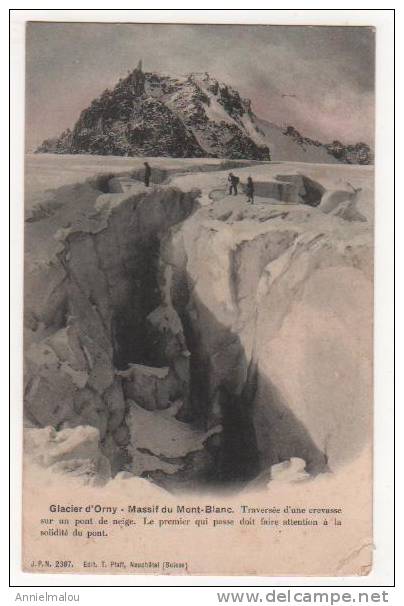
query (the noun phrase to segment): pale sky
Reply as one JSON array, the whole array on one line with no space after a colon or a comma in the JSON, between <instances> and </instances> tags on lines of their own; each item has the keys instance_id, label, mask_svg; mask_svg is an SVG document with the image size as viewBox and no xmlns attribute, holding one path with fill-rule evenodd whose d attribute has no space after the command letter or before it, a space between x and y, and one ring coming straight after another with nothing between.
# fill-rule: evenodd
<instances>
[{"instance_id":1,"label":"pale sky","mask_svg":"<svg viewBox=\"0 0 404 606\"><path fill-rule=\"evenodd\" d=\"M251 98L254 112L260 117L280 125L293 125L304 135L326 142L337 139L347 142L364 141L373 145L374 113L374 68L375 36L373 28L357 27L181 25L74 23L48 23L27 24L26 89L26 128L28 149L33 149L46 138L58 135L67 127L72 128L82 110L107 87L111 88L143 59L143 70L176 76L191 72L206 72L238 89L241 95ZM297 97L281 97L285 94Z\"/></svg>"}]
</instances>

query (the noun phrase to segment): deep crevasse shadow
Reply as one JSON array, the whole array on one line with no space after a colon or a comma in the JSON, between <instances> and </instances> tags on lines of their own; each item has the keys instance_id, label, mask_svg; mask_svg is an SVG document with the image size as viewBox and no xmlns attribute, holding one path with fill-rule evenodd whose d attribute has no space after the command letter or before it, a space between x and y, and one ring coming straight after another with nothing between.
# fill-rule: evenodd
<instances>
[{"instance_id":1,"label":"deep crevasse shadow","mask_svg":"<svg viewBox=\"0 0 404 606\"><path fill-rule=\"evenodd\" d=\"M239 336L226 326L220 323L211 311L204 305L193 291L190 296L185 291L189 282L182 276L173 292L173 302L181 318L188 348L191 354L189 396L177 418L200 428L207 429L219 421L223 428L219 445L207 449L211 455L210 465L201 476L201 481L219 486L242 485L268 471L270 466L293 457L305 459L307 472L314 474L327 470L326 455L317 447L310 435L310 430L298 419L274 384L260 371L259 360L248 360Z\"/></svg>"}]
</instances>

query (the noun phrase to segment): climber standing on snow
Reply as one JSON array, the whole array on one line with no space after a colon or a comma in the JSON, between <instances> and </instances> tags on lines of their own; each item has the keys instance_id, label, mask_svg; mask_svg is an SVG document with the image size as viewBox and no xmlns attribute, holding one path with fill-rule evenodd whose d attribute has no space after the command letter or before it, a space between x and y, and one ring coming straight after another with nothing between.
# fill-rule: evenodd
<instances>
[{"instance_id":1,"label":"climber standing on snow","mask_svg":"<svg viewBox=\"0 0 404 606\"><path fill-rule=\"evenodd\" d=\"M145 169L144 176L144 183L146 187L148 187L150 182L151 170L151 168L148 162L144 162Z\"/></svg>"},{"instance_id":2,"label":"climber standing on snow","mask_svg":"<svg viewBox=\"0 0 404 606\"><path fill-rule=\"evenodd\" d=\"M237 196L237 188L239 181L239 177L235 176L232 172L230 172L228 177L229 187L229 194L232 195L232 193Z\"/></svg>"},{"instance_id":3,"label":"climber standing on snow","mask_svg":"<svg viewBox=\"0 0 404 606\"><path fill-rule=\"evenodd\" d=\"M254 203L254 184L252 179L250 175L247 180L246 188L245 191L247 195L247 203L255 204Z\"/></svg>"}]
</instances>

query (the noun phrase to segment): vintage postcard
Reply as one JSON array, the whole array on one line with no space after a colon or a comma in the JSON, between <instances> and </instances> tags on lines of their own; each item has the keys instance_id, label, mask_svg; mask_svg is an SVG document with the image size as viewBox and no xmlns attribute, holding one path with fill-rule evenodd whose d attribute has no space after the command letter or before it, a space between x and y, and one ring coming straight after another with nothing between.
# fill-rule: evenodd
<instances>
[{"instance_id":1,"label":"vintage postcard","mask_svg":"<svg viewBox=\"0 0 404 606\"><path fill-rule=\"evenodd\" d=\"M375 27L365 26L220 25L48 22L26 24L24 371L23 570L30 573L195 575L334 576L368 575L372 569L373 327L374 131Z\"/></svg>"}]
</instances>

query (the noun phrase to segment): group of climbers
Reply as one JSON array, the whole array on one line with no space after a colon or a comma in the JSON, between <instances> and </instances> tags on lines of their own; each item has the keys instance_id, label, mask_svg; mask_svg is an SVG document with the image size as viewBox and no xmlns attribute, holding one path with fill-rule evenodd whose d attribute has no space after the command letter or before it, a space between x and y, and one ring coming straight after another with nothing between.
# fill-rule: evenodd
<instances>
[{"instance_id":1,"label":"group of climbers","mask_svg":"<svg viewBox=\"0 0 404 606\"><path fill-rule=\"evenodd\" d=\"M228 176L229 190L229 195L238 195L238 186L240 182L239 177L230 172ZM248 176L245 188L245 192L247 196L247 203L254 204L254 184L251 176ZM148 162L144 162L145 169L144 172L144 183L147 188L150 183L151 172L151 168Z\"/></svg>"},{"instance_id":2,"label":"group of climbers","mask_svg":"<svg viewBox=\"0 0 404 606\"><path fill-rule=\"evenodd\" d=\"M230 172L228 176L229 190L229 195L238 195L238 186L240 182L239 177ZM251 176L248 176L245 188L245 192L247 196L247 203L254 204L254 184Z\"/></svg>"}]
</instances>

